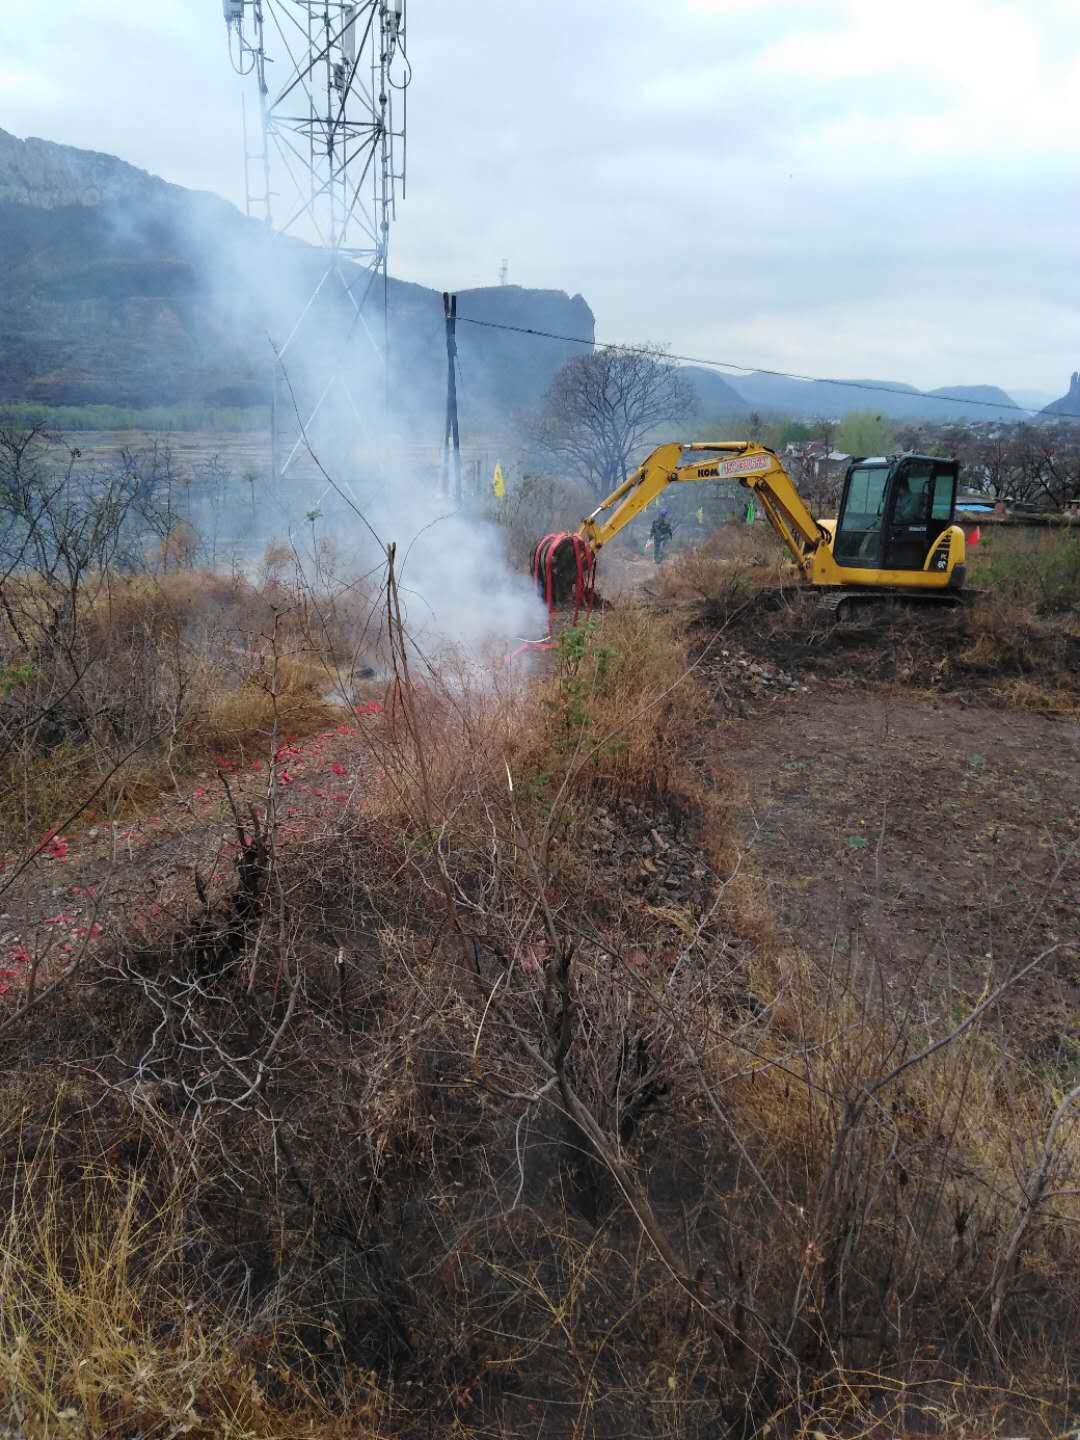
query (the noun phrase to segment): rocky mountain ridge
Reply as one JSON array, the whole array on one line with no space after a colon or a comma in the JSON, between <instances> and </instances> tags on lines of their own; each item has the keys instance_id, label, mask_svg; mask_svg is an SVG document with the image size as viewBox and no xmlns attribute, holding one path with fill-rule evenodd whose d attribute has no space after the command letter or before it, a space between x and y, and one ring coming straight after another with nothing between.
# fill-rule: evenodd
<instances>
[{"instance_id":1,"label":"rocky mountain ridge","mask_svg":"<svg viewBox=\"0 0 1080 1440\"><path fill-rule=\"evenodd\" d=\"M0 129L0 262L6 281L0 292L0 400L68 404L244 406L268 402L271 341L288 332L326 263L316 248L272 234L216 195L177 187L116 157L34 138L21 140ZM582 346L468 323L469 319L591 340L596 330L592 312L581 295L506 286L459 292L462 421L480 423L537 405L554 371ZM995 386L955 386L924 392L902 382L864 380L848 383L798 380L763 372L727 377L704 367L686 366L704 421L751 412L816 417L869 409L893 419L1016 421L1025 415ZM428 424L441 406L445 372L441 295L425 287L391 278L387 295L393 401L409 422ZM322 333L334 334L350 302L342 290L320 298ZM1043 415L1080 414L1080 379L1074 374L1069 393L1045 408ZM373 330L381 326L381 289L367 299Z\"/></svg>"},{"instance_id":2,"label":"rocky mountain ridge","mask_svg":"<svg viewBox=\"0 0 1080 1440\"><path fill-rule=\"evenodd\" d=\"M177 187L114 156L31 137L23 141L0 128L0 203L17 204L42 209L60 209L72 206L94 206L139 198Z\"/></svg>"},{"instance_id":3,"label":"rocky mountain ridge","mask_svg":"<svg viewBox=\"0 0 1080 1440\"><path fill-rule=\"evenodd\" d=\"M1080 372L1072 372L1069 387L1065 395L1045 407L1041 413L1048 416L1080 418Z\"/></svg>"},{"instance_id":4,"label":"rocky mountain ridge","mask_svg":"<svg viewBox=\"0 0 1080 1440\"><path fill-rule=\"evenodd\" d=\"M23 141L0 131L0 264L6 280L0 292L0 400L63 404L242 406L269 402L272 343L281 344L327 270L327 255L315 247L271 233L217 196L178 187L112 157L36 139ZM477 424L537 404L554 371L581 346L459 323L462 422ZM404 421L428 428L442 405L446 366L441 293L391 277L387 292L392 400ZM308 318L308 350L296 345L289 360L298 384L326 362L327 337L350 332L354 350L347 362L358 395L375 382L375 347L382 332L382 286L367 287L368 272L344 264L339 283L324 286ZM507 286L459 292L459 317L592 339L595 320L582 296ZM356 325L347 288L363 296L363 325Z\"/></svg>"}]
</instances>

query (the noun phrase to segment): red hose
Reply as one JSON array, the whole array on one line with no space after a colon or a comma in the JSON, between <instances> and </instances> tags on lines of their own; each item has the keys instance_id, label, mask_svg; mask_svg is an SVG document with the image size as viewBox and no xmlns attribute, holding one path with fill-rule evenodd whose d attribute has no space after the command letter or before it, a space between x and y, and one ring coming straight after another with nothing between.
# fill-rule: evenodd
<instances>
[{"instance_id":1,"label":"red hose","mask_svg":"<svg viewBox=\"0 0 1080 1440\"><path fill-rule=\"evenodd\" d=\"M557 553L561 546L568 544L572 547L576 572L574 591L574 625L578 622L582 608L591 615L594 600L596 555L588 541L581 534L565 532L552 532L542 538L533 551L533 578L539 587L541 582L541 566L543 566L543 580L542 593L549 612L549 621L553 623L555 606L554 587L554 570Z\"/></svg>"},{"instance_id":2,"label":"red hose","mask_svg":"<svg viewBox=\"0 0 1080 1440\"><path fill-rule=\"evenodd\" d=\"M552 532L542 538L534 549L532 557L532 573L534 582L541 590L549 615L549 634L542 641L522 641L506 658L507 663L524 651L531 649L547 650L557 647L553 637L556 602L554 593L555 583L555 561L559 546L569 543L573 549L576 573L574 588L574 625L578 620L583 606L591 616L595 592L596 555L588 541L579 534L567 532Z\"/></svg>"}]
</instances>

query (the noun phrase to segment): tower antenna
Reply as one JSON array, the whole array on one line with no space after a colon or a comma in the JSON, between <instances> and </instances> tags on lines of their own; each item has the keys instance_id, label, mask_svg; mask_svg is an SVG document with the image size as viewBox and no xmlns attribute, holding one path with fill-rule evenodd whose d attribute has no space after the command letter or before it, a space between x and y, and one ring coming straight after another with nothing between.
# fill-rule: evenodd
<instances>
[{"instance_id":1,"label":"tower antenna","mask_svg":"<svg viewBox=\"0 0 1080 1440\"><path fill-rule=\"evenodd\" d=\"M307 431L336 387L349 404L334 406L334 414L351 413L364 430L381 417L384 427L389 394L389 237L399 191L404 196L406 92L411 76L406 47L406 0L222 0L231 56L238 75L252 77L258 94L260 141L250 148L244 128L246 209L277 235L305 240L319 247L313 285L272 338L271 443L273 480L283 480L305 447L299 418ZM357 344L374 351L381 395L355 393L359 366L350 362ZM328 364L309 365L312 356L331 356ZM306 364L289 365L303 355Z\"/></svg>"}]
</instances>

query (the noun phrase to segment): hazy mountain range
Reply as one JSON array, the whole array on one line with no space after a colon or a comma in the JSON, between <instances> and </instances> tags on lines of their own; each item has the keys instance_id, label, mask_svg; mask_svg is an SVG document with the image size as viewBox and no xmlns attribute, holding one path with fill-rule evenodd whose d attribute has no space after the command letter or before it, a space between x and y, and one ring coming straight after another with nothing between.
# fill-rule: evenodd
<instances>
[{"instance_id":1,"label":"hazy mountain range","mask_svg":"<svg viewBox=\"0 0 1080 1440\"><path fill-rule=\"evenodd\" d=\"M244 406L268 401L271 340L286 334L326 268L321 251L275 235L216 196L177 187L110 156L34 139L22 141L0 130L0 400L76 404ZM583 296L506 286L459 292L462 419L479 424L538 404L555 370L583 346L469 323L468 318L592 341L595 319ZM1003 390L987 385L956 386L924 393L902 382L862 380L853 388L830 382L806 382L763 373L730 376L688 365L703 420L756 411L812 417L869 409L895 419L1023 419ZM422 286L391 279L388 296L391 394L396 410L410 422L430 429L439 414L446 380L441 294ZM327 337L357 331L350 298L341 285L324 287L308 322L319 343L295 354L296 375L314 377L326 361ZM363 293L363 328L381 334L382 292ZM357 384L362 391L374 348L361 346ZM1069 394L1048 410L1080 411L1080 395ZM1047 397L1027 390L1014 397L1020 405Z\"/></svg>"},{"instance_id":2,"label":"hazy mountain range","mask_svg":"<svg viewBox=\"0 0 1080 1440\"><path fill-rule=\"evenodd\" d=\"M1080 373L1075 372L1071 375L1069 389L1064 396L1045 407L1045 414L1072 417L1080 417Z\"/></svg>"},{"instance_id":3,"label":"hazy mountain range","mask_svg":"<svg viewBox=\"0 0 1080 1440\"><path fill-rule=\"evenodd\" d=\"M708 414L739 414L748 411L808 418L837 417L854 410L869 411L894 419L924 419L945 422L959 419L1013 421L1030 417L1015 407L1032 403L1029 391L1026 400L1018 400L997 387L985 385L945 387L923 393L905 382L861 379L846 383L798 380L760 372L722 376L701 367L685 367ZM1041 406L1045 405L1048 397L1040 396Z\"/></svg>"},{"instance_id":4,"label":"hazy mountain range","mask_svg":"<svg viewBox=\"0 0 1080 1440\"><path fill-rule=\"evenodd\" d=\"M218 197L173 186L113 157L37 140L20 141L0 130L0 399L72 404L243 406L268 402L272 363L271 340L280 345L327 271L324 251L274 234ZM478 423L537 404L555 370L582 346L468 324L467 318L593 339L594 316L581 296L509 286L458 292L462 423ZM420 439L438 441L445 391L446 353L441 293L392 278L388 288L391 400L400 419L424 428ZM347 336L347 364L360 405L371 385L382 405L382 367L374 362L383 332L383 290L361 267L345 266L360 312L359 322L343 279L324 284L287 359L297 384L318 380Z\"/></svg>"}]
</instances>

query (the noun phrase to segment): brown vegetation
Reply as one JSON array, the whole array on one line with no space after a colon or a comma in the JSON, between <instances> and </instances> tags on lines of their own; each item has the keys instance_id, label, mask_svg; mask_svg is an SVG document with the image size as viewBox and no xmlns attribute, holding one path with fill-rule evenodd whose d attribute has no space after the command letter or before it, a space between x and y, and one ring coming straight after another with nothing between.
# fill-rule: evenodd
<instances>
[{"instance_id":1,"label":"brown vegetation","mask_svg":"<svg viewBox=\"0 0 1080 1440\"><path fill-rule=\"evenodd\" d=\"M730 525L659 573L657 591L660 600L685 608L706 634L736 629L747 651L790 672L855 681L898 681L923 688L972 693L1020 708L1071 711L1080 703L1080 539L1067 532L1048 532L1034 541L1003 532L971 549L971 604L928 613L924 608L877 602L856 607L851 616L839 619L785 573L784 554L764 528Z\"/></svg>"},{"instance_id":2,"label":"brown vegetation","mask_svg":"<svg viewBox=\"0 0 1080 1440\"><path fill-rule=\"evenodd\" d=\"M390 587L360 618L323 596L196 576L97 578L71 635L88 727L76 740L101 768L124 752L92 726L110 694L132 707L124 742L160 765L159 726L173 764L227 741L240 750L299 724L377 614L388 677L386 714L355 737L371 777L362 810L283 846L274 785L259 816L235 804L235 882L220 896L195 882L186 907L78 959L47 988L13 990L0 1025L0 1182L7 1197L0 1276L0 1407L23 1435L651 1436L956 1434L1065 1430L1076 1358L1077 1087L1014 1054L999 1002L1040 966L1076 962L1068 939L997 952L975 998L947 977L898 986L867 952L800 953L773 925L738 839L721 723L699 678L726 631L684 633L681 611L625 606L563 633L549 669L527 685L411 669L389 558ZM722 626L749 600L720 563ZM46 634L39 592L24 588L13 613ZM760 618L776 644L803 627L784 609ZM22 680L40 714L60 703L38 675ZM703 562L690 562L684 585L705 592Z\"/></svg>"},{"instance_id":3,"label":"brown vegetation","mask_svg":"<svg viewBox=\"0 0 1080 1440\"><path fill-rule=\"evenodd\" d=\"M120 814L141 796L151 799L218 755L244 760L268 754L273 735L303 735L328 724L353 687L362 660L348 649L361 607L357 595L314 604L302 583L272 578L261 583L189 569L157 575L93 572L81 577L76 595L45 585L39 576L9 577L3 587L0 638L4 677L0 701L0 821L9 838L27 838L58 822L72 797L95 792L95 809L100 815Z\"/></svg>"}]
</instances>

